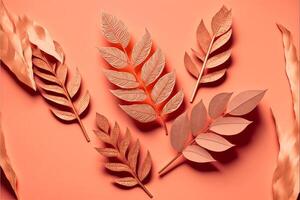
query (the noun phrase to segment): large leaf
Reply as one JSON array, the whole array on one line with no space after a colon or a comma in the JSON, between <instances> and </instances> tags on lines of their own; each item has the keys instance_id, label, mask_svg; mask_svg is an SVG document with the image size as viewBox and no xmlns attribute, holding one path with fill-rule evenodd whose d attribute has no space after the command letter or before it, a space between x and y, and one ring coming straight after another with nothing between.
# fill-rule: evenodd
<instances>
[{"instance_id":1,"label":"large leaf","mask_svg":"<svg viewBox=\"0 0 300 200\"><path fill-rule=\"evenodd\" d=\"M197 40L199 45L205 53L207 52L212 39L202 19L199 25L198 24L197 33Z\"/></svg>"},{"instance_id":2,"label":"large leaf","mask_svg":"<svg viewBox=\"0 0 300 200\"><path fill-rule=\"evenodd\" d=\"M211 124L210 129L211 130L219 134L224 135L234 135L238 134L244 130L248 125L252 123L252 122L242 118L238 117L222 117L217 119Z\"/></svg>"},{"instance_id":3,"label":"large leaf","mask_svg":"<svg viewBox=\"0 0 300 200\"><path fill-rule=\"evenodd\" d=\"M171 135L170 133L171 144L174 149L179 152L181 152L184 148L188 138L188 136L190 132L190 124L187 116L185 112L175 119L171 128Z\"/></svg>"},{"instance_id":4,"label":"large leaf","mask_svg":"<svg viewBox=\"0 0 300 200\"><path fill-rule=\"evenodd\" d=\"M224 5L215 15L212 20L211 26L212 28L213 34L218 37L219 36L223 34L228 31L231 27L232 23L232 15L231 10L228 10Z\"/></svg>"}]
</instances>

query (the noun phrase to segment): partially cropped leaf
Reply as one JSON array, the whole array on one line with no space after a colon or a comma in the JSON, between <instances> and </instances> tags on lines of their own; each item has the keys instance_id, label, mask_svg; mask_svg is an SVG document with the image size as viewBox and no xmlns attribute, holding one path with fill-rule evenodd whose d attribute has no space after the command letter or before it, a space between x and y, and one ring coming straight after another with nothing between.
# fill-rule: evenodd
<instances>
[{"instance_id":1,"label":"partially cropped leaf","mask_svg":"<svg viewBox=\"0 0 300 200\"><path fill-rule=\"evenodd\" d=\"M209 129L219 134L224 135L234 135L238 134L244 130L248 125L252 123L252 122L242 118L238 117L223 117L215 120L211 125Z\"/></svg>"},{"instance_id":2,"label":"partially cropped leaf","mask_svg":"<svg viewBox=\"0 0 300 200\"><path fill-rule=\"evenodd\" d=\"M207 111L204 105L202 99L199 103L194 106L191 112L191 120L190 118L191 124L191 131L194 136L196 136L202 131L205 129L208 121L207 115Z\"/></svg>"},{"instance_id":3,"label":"partially cropped leaf","mask_svg":"<svg viewBox=\"0 0 300 200\"><path fill-rule=\"evenodd\" d=\"M165 58L160 49L159 49L149 58L150 59L146 61L141 70L141 77L145 84L147 86L152 83L159 77L163 70L165 66Z\"/></svg>"},{"instance_id":4,"label":"partially cropped leaf","mask_svg":"<svg viewBox=\"0 0 300 200\"><path fill-rule=\"evenodd\" d=\"M167 102L163 108L162 112L162 116L163 115L169 114L175 111L179 108L182 103L184 98L184 94L182 90L181 90L176 94Z\"/></svg>"},{"instance_id":5,"label":"partially cropped leaf","mask_svg":"<svg viewBox=\"0 0 300 200\"><path fill-rule=\"evenodd\" d=\"M184 145L186 144L190 130L190 124L187 115L184 113L175 119L171 128L171 132L170 136L171 142L172 147L177 151L180 152L184 149Z\"/></svg>"},{"instance_id":6,"label":"partially cropped leaf","mask_svg":"<svg viewBox=\"0 0 300 200\"><path fill-rule=\"evenodd\" d=\"M210 155L208 151L207 151L203 148L197 145L189 145L184 149L182 153L185 158L191 161L199 163L203 163L212 162L216 160Z\"/></svg>"},{"instance_id":7,"label":"partially cropped leaf","mask_svg":"<svg viewBox=\"0 0 300 200\"><path fill-rule=\"evenodd\" d=\"M211 150L209 151L221 152L225 151L235 145L232 144L224 138L223 137L213 133L208 132L210 133L207 133L199 134L196 139L197 144L206 149Z\"/></svg>"},{"instance_id":8,"label":"partially cropped leaf","mask_svg":"<svg viewBox=\"0 0 300 200\"><path fill-rule=\"evenodd\" d=\"M156 120L156 114L155 110L149 105L147 104L134 104L130 105L120 105L121 108L130 116L136 120L140 122L146 123L147 122L151 122Z\"/></svg>"},{"instance_id":9,"label":"partially cropped leaf","mask_svg":"<svg viewBox=\"0 0 300 200\"><path fill-rule=\"evenodd\" d=\"M210 117L214 119L222 115L225 111L227 107L227 105L232 95L232 93L222 93L215 95L211 100L209 104L208 112L209 112Z\"/></svg>"},{"instance_id":10,"label":"partially cropped leaf","mask_svg":"<svg viewBox=\"0 0 300 200\"><path fill-rule=\"evenodd\" d=\"M173 72L169 72L171 73L166 74L158 80L156 84L154 86L151 93L151 97L155 104L159 104L166 100L170 95L175 85L175 73Z\"/></svg>"},{"instance_id":11,"label":"partially cropped leaf","mask_svg":"<svg viewBox=\"0 0 300 200\"><path fill-rule=\"evenodd\" d=\"M151 49L152 43L151 37L149 32L146 29L146 32L141 41L137 42L133 48L131 58L133 66L135 67L142 63L147 57L149 54Z\"/></svg>"},{"instance_id":12,"label":"partially cropped leaf","mask_svg":"<svg viewBox=\"0 0 300 200\"><path fill-rule=\"evenodd\" d=\"M127 58L124 52L118 49L119 48L111 47L102 47L98 49L101 55L109 64L115 68L120 69L125 67L128 65Z\"/></svg>"},{"instance_id":13,"label":"partially cropped leaf","mask_svg":"<svg viewBox=\"0 0 300 200\"><path fill-rule=\"evenodd\" d=\"M109 158L113 157L115 162L109 162L105 164L105 167L111 171L118 172L127 172L129 176L125 177L116 179L114 183L127 187L132 187L136 185L140 186L152 199L152 194L148 191L143 183L145 179L149 174L152 166L152 162L150 153L147 150L147 154L143 162L139 165L139 160L138 158L141 153L140 149L141 147L140 143L138 139L130 146L131 134L128 128L126 130L125 136L123 137L119 126L117 122L115 122L114 128L109 131L109 123L106 117L100 114L97 114L97 122L100 129L105 129L109 132L105 133L100 130L94 131L100 140L109 145L104 148L96 148L97 151L104 156Z\"/></svg>"},{"instance_id":14,"label":"partially cropped leaf","mask_svg":"<svg viewBox=\"0 0 300 200\"><path fill-rule=\"evenodd\" d=\"M130 36L127 30L127 28L122 21L116 18L116 17L106 13L102 13L102 29L104 36L109 42L121 44L123 48L126 48L129 42L130 38Z\"/></svg>"},{"instance_id":15,"label":"partially cropped leaf","mask_svg":"<svg viewBox=\"0 0 300 200\"><path fill-rule=\"evenodd\" d=\"M117 86L121 88L128 89L136 88L140 85L139 84L136 79L134 75L128 72L120 72L112 70L105 70L104 73L106 77L107 77L110 82Z\"/></svg>"},{"instance_id":16,"label":"partially cropped leaf","mask_svg":"<svg viewBox=\"0 0 300 200\"><path fill-rule=\"evenodd\" d=\"M135 89L127 90L121 89L117 89L115 90L111 90L112 94L122 100L130 102L135 102L144 101L147 97L145 91L141 89Z\"/></svg>"},{"instance_id":17,"label":"partially cropped leaf","mask_svg":"<svg viewBox=\"0 0 300 200\"><path fill-rule=\"evenodd\" d=\"M249 90L240 93L234 97L233 98L229 103L228 107L227 112L232 115L239 116L244 115L252 111L262 99L266 91L267 90Z\"/></svg>"}]
</instances>

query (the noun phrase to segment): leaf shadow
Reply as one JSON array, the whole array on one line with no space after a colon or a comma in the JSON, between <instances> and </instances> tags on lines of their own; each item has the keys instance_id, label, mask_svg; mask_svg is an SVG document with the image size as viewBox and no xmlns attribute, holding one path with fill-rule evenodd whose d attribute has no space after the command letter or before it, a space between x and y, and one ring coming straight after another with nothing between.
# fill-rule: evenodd
<instances>
[{"instance_id":1,"label":"leaf shadow","mask_svg":"<svg viewBox=\"0 0 300 200\"><path fill-rule=\"evenodd\" d=\"M6 177L1 167L0 169L0 174L1 174L0 178L1 176L0 180L1 178L0 184L1 182L1 187L4 186L4 188L8 191L10 195L14 197L16 200L17 198L17 196L15 192L10 184L10 183ZM3 189L2 187L1 189Z\"/></svg>"}]
</instances>

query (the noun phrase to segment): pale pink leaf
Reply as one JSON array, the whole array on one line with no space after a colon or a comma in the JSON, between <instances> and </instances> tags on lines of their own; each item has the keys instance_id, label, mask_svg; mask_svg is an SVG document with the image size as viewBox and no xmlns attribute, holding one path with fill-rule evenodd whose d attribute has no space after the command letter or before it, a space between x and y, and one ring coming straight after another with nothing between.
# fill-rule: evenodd
<instances>
[{"instance_id":1,"label":"pale pink leaf","mask_svg":"<svg viewBox=\"0 0 300 200\"><path fill-rule=\"evenodd\" d=\"M207 151L203 148L197 145L188 145L183 151L183 156L187 159L194 162L201 163L206 163L215 161L215 159L210 155L208 151Z\"/></svg>"},{"instance_id":2,"label":"pale pink leaf","mask_svg":"<svg viewBox=\"0 0 300 200\"><path fill-rule=\"evenodd\" d=\"M170 136L172 148L173 147L176 151L180 152L183 150L188 138L188 136L190 132L190 123L189 121L186 113L184 113L182 114L176 118L172 125L171 130Z\"/></svg>"},{"instance_id":3,"label":"pale pink leaf","mask_svg":"<svg viewBox=\"0 0 300 200\"><path fill-rule=\"evenodd\" d=\"M208 133L199 134L196 139L197 144L206 149L211 150L209 151L220 152L225 151L234 146L234 145L221 136L213 133L208 132Z\"/></svg>"},{"instance_id":4,"label":"pale pink leaf","mask_svg":"<svg viewBox=\"0 0 300 200\"><path fill-rule=\"evenodd\" d=\"M184 98L184 94L182 90L181 90L176 94L167 102L163 108L162 112L162 116L163 115L169 114L175 111L179 108L182 103Z\"/></svg>"},{"instance_id":5,"label":"pale pink leaf","mask_svg":"<svg viewBox=\"0 0 300 200\"><path fill-rule=\"evenodd\" d=\"M120 106L129 116L138 121L144 123L155 121L157 117L156 118L156 113L155 111L150 105L146 104L133 104L131 105L120 105Z\"/></svg>"},{"instance_id":6,"label":"pale pink leaf","mask_svg":"<svg viewBox=\"0 0 300 200\"><path fill-rule=\"evenodd\" d=\"M207 74L203 76L202 77L200 82L203 83L211 83L219 80L223 77L225 76L227 70L225 69L221 69L223 70L220 70L213 72Z\"/></svg>"},{"instance_id":7,"label":"pale pink leaf","mask_svg":"<svg viewBox=\"0 0 300 200\"><path fill-rule=\"evenodd\" d=\"M212 38L211 37L202 19L199 25L198 24L197 33L197 40L199 45L205 53L206 53L208 49Z\"/></svg>"},{"instance_id":8,"label":"pale pink leaf","mask_svg":"<svg viewBox=\"0 0 300 200\"><path fill-rule=\"evenodd\" d=\"M243 118L237 117L221 117L219 118L218 118L214 121L212 123L209 128L210 130L222 135L235 135L241 133L248 125L252 123L252 122L247 120Z\"/></svg>"},{"instance_id":9,"label":"pale pink leaf","mask_svg":"<svg viewBox=\"0 0 300 200\"><path fill-rule=\"evenodd\" d=\"M135 67L142 63L147 57L149 54L151 49L152 43L151 37L147 29L144 35L141 40L142 41L137 42L133 48L131 57L132 63L133 66Z\"/></svg>"},{"instance_id":10,"label":"pale pink leaf","mask_svg":"<svg viewBox=\"0 0 300 200\"><path fill-rule=\"evenodd\" d=\"M174 72L170 72L161 77L156 83L153 88L151 92L151 97L155 104L159 104L166 100L170 95L172 92L175 85L175 74Z\"/></svg>"},{"instance_id":11,"label":"pale pink leaf","mask_svg":"<svg viewBox=\"0 0 300 200\"><path fill-rule=\"evenodd\" d=\"M207 111L204 105L202 99L200 102L195 105L192 109L191 114L191 131L194 136L196 136L206 128L208 120L207 113Z\"/></svg>"},{"instance_id":12,"label":"pale pink leaf","mask_svg":"<svg viewBox=\"0 0 300 200\"><path fill-rule=\"evenodd\" d=\"M214 42L212 46L211 53L217 50L222 47L230 40L232 33L232 29L229 30L224 34L217 38Z\"/></svg>"},{"instance_id":13,"label":"pale pink leaf","mask_svg":"<svg viewBox=\"0 0 300 200\"><path fill-rule=\"evenodd\" d=\"M186 52L185 51L184 59L184 63L185 67L190 74L196 78L198 78L199 74L199 71L195 64L192 60L188 53Z\"/></svg>"},{"instance_id":14,"label":"pale pink leaf","mask_svg":"<svg viewBox=\"0 0 300 200\"><path fill-rule=\"evenodd\" d=\"M214 68L224 63L229 59L231 54L231 50L230 49L226 51L225 51L214 56L209 58L207 61L206 68L211 69L209 68Z\"/></svg>"},{"instance_id":15,"label":"pale pink leaf","mask_svg":"<svg viewBox=\"0 0 300 200\"><path fill-rule=\"evenodd\" d=\"M139 86L139 82L136 79L134 75L128 72L122 72L111 70L104 70L104 73L105 75L111 83L115 85L121 87L119 88L129 89L136 88Z\"/></svg>"},{"instance_id":16,"label":"pale pink leaf","mask_svg":"<svg viewBox=\"0 0 300 200\"><path fill-rule=\"evenodd\" d=\"M115 96L122 100L130 102L136 102L143 101L145 100L147 96L143 89L135 89L127 90L121 89L117 89L115 90L111 90L111 93Z\"/></svg>"},{"instance_id":17,"label":"pale pink leaf","mask_svg":"<svg viewBox=\"0 0 300 200\"><path fill-rule=\"evenodd\" d=\"M217 37L223 34L228 31L231 27L232 23L232 15L231 10L228 10L224 5L214 16L212 19L211 25L213 33L216 37Z\"/></svg>"},{"instance_id":18,"label":"pale pink leaf","mask_svg":"<svg viewBox=\"0 0 300 200\"><path fill-rule=\"evenodd\" d=\"M124 52L117 48L113 47L102 47L98 49L100 50L99 51L104 60L105 60L113 67L117 69L121 69L127 66L128 65L127 58L126 54Z\"/></svg>"},{"instance_id":19,"label":"pale pink leaf","mask_svg":"<svg viewBox=\"0 0 300 200\"><path fill-rule=\"evenodd\" d=\"M209 104L208 112L209 112L210 117L214 119L222 115L225 111L227 107L228 102L232 95L232 93L222 93L218 94L212 98Z\"/></svg>"}]
</instances>

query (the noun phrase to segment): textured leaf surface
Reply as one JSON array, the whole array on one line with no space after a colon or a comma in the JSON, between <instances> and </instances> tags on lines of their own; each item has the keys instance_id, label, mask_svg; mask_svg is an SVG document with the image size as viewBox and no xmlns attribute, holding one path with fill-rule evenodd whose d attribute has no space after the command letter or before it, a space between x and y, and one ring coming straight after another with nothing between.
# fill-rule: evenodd
<instances>
[{"instance_id":1,"label":"textured leaf surface","mask_svg":"<svg viewBox=\"0 0 300 200\"><path fill-rule=\"evenodd\" d=\"M232 14L230 10L228 10L224 5L215 15L212 20L211 26L212 28L213 33L217 36L219 36L223 34L229 30L232 24Z\"/></svg>"},{"instance_id":2,"label":"textured leaf surface","mask_svg":"<svg viewBox=\"0 0 300 200\"><path fill-rule=\"evenodd\" d=\"M154 86L151 93L151 97L153 101L157 104L159 104L166 100L170 95L175 85L175 73L173 72L169 72L171 73L166 74L160 78Z\"/></svg>"},{"instance_id":3,"label":"textured leaf surface","mask_svg":"<svg viewBox=\"0 0 300 200\"><path fill-rule=\"evenodd\" d=\"M217 152L221 152L225 151L235 145L232 144L224 138L223 137L213 133L205 133L203 134L199 134L196 139L197 144L206 149Z\"/></svg>"},{"instance_id":4,"label":"textured leaf surface","mask_svg":"<svg viewBox=\"0 0 300 200\"><path fill-rule=\"evenodd\" d=\"M96 114L96 123L99 129L103 130L106 133L108 133L110 125L109 126L109 122L108 120L104 115L97 113Z\"/></svg>"},{"instance_id":5,"label":"textured leaf surface","mask_svg":"<svg viewBox=\"0 0 300 200\"><path fill-rule=\"evenodd\" d=\"M172 147L177 151L180 152L184 149L184 145L186 144L190 130L190 124L187 115L184 113L175 119L171 128L171 132L170 136L171 142Z\"/></svg>"},{"instance_id":6,"label":"textured leaf surface","mask_svg":"<svg viewBox=\"0 0 300 200\"><path fill-rule=\"evenodd\" d=\"M50 109L55 116L62 120L67 121L72 121L76 119L76 117L74 113L67 111L63 111L52 108Z\"/></svg>"},{"instance_id":7,"label":"textured leaf surface","mask_svg":"<svg viewBox=\"0 0 300 200\"><path fill-rule=\"evenodd\" d=\"M227 70L225 69L223 69L221 70L209 73L205 74L207 75L202 76L201 81L199 82L204 83L211 83L219 80L223 77L225 76Z\"/></svg>"},{"instance_id":8,"label":"textured leaf surface","mask_svg":"<svg viewBox=\"0 0 300 200\"><path fill-rule=\"evenodd\" d=\"M214 119L222 115L225 111L227 107L227 105L232 95L232 93L222 93L215 95L211 100L209 104L209 108L208 110L210 117Z\"/></svg>"},{"instance_id":9,"label":"textured leaf surface","mask_svg":"<svg viewBox=\"0 0 300 200\"><path fill-rule=\"evenodd\" d=\"M163 108L162 112L162 116L163 115L169 114L175 111L179 108L182 103L184 98L184 94L182 90L181 90L176 94L167 102Z\"/></svg>"},{"instance_id":10,"label":"textured leaf surface","mask_svg":"<svg viewBox=\"0 0 300 200\"><path fill-rule=\"evenodd\" d=\"M141 89L134 89L128 90L119 89L115 90L111 90L112 94L120 99L125 100L123 101L133 102L144 101L146 98L147 97L145 91Z\"/></svg>"},{"instance_id":11,"label":"textured leaf surface","mask_svg":"<svg viewBox=\"0 0 300 200\"><path fill-rule=\"evenodd\" d=\"M125 54L125 53L117 48L113 47L102 47L98 49L101 55L109 64L115 68L120 69L125 67L129 64L127 62L127 58Z\"/></svg>"},{"instance_id":12,"label":"textured leaf surface","mask_svg":"<svg viewBox=\"0 0 300 200\"><path fill-rule=\"evenodd\" d=\"M138 174L139 179L142 181L145 179L150 172L152 164L152 161L151 156L149 152L148 151L145 159L141 166L139 167Z\"/></svg>"},{"instance_id":13,"label":"textured leaf surface","mask_svg":"<svg viewBox=\"0 0 300 200\"><path fill-rule=\"evenodd\" d=\"M126 177L122 178L119 178L115 180L116 183L123 186L130 187L136 186L138 184L137 180L131 177Z\"/></svg>"},{"instance_id":14,"label":"textured leaf surface","mask_svg":"<svg viewBox=\"0 0 300 200\"><path fill-rule=\"evenodd\" d=\"M150 105L146 104L134 104L130 105L120 105L121 108L130 116L136 120L143 123L150 122L156 120L156 113L155 111Z\"/></svg>"},{"instance_id":15,"label":"textured leaf surface","mask_svg":"<svg viewBox=\"0 0 300 200\"><path fill-rule=\"evenodd\" d=\"M208 119L207 116L207 111L204 105L202 99L199 103L194 106L191 112L191 120L190 118L191 124L191 131L194 136L196 136L202 131L203 131L207 124Z\"/></svg>"},{"instance_id":16,"label":"textured leaf surface","mask_svg":"<svg viewBox=\"0 0 300 200\"><path fill-rule=\"evenodd\" d=\"M208 59L206 66L208 68L214 68L224 63L229 59L231 54L231 50L226 50L228 51L223 52L212 57Z\"/></svg>"},{"instance_id":17,"label":"textured leaf surface","mask_svg":"<svg viewBox=\"0 0 300 200\"><path fill-rule=\"evenodd\" d=\"M203 163L212 162L216 160L210 155L208 151L207 151L203 148L197 145L189 145L182 152L184 157L189 160L195 162L199 163Z\"/></svg>"},{"instance_id":18,"label":"textured leaf surface","mask_svg":"<svg viewBox=\"0 0 300 200\"><path fill-rule=\"evenodd\" d=\"M211 130L219 134L224 135L235 135L240 133L241 132L252 122L242 118L238 117L222 117L224 118L219 118L217 119L211 124L210 129Z\"/></svg>"},{"instance_id":19,"label":"textured leaf surface","mask_svg":"<svg viewBox=\"0 0 300 200\"><path fill-rule=\"evenodd\" d=\"M135 67L142 63L146 59L149 54L151 49L152 43L151 37L148 31L146 29L146 32L144 36L142 37L141 41L137 42L133 48L132 53L132 63L134 67Z\"/></svg>"},{"instance_id":20,"label":"textured leaf surface","mask_svg":"<svg viewBox=\"0 0 300 200\"><path fill-rule=\"evenodd\" d=\"M199 71L195 64L192 60L188 53L186 52L185 51L184 59L184 63L185 67L189 73L195 77L196 79L199 75Z\"/></svg>"},{"instance_id":21,"label":"textured leaf surface","mask_svg":"<svg viewBox=\"0 0 300 200\"><path fill-rule=\"evenodd\" d=\"M136 88L140 85L139 84L136 79L134 75L128 72L120 72L112 70L104 70L104 73L106 77L107 77L110 82L117 86L121 88L127 89Z\"/></svg>"},{"instance_id":22,"label":"textured leaf surface","mask_svg":"<svg viewBox=\"0 0 300 200\"><path fill-rule=\"evenodd\" d=\"M207 52L212 38L211 37L202 19L199 25L198 24L197 33L197 40L199 45L205 53Z\"/></svg>"}]
</instances>

